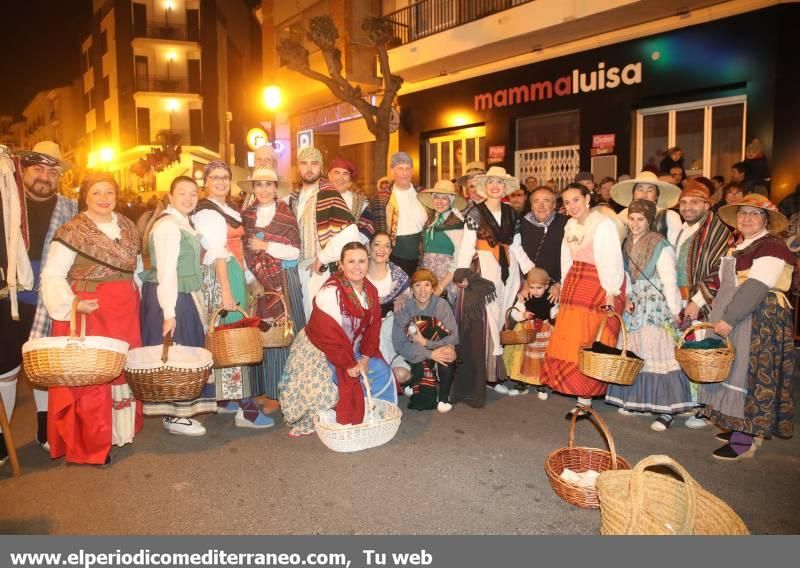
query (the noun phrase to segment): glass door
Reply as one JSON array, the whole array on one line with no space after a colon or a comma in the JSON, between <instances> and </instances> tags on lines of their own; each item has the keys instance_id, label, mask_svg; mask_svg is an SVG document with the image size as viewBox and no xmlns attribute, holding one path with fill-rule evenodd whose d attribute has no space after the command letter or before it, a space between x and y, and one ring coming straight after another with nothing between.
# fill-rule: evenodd
<instances>
[{"instance_id":1,"label":"glass door","mask_svg":"<svg viewBox=\"0 0 800 568\"><path fill-rule=\"evenodd\" d=\"M477 126L454 131L446 135L429 138L426 143L426 169L424 182L426 187L432 187L436 181L444 179L452 180L465 174L467 164L476 161L485 161L485 126Z\"/></svg>"}]
</instances>

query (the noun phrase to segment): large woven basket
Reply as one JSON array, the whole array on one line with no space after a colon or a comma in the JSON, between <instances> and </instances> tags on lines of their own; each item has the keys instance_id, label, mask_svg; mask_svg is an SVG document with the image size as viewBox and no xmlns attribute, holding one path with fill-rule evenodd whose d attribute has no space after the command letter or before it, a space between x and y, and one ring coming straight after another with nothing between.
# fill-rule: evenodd
<instances>
[{"instance_id":1,"label":"large woven basket","mask_svg":"<svg viewBox=\"0 0 800 568\"><path fill-rule=\"evenodd\" d=\"M189 400L197 398L208 380L213 363L211 352L203 348L172 345L171 334L166 334L162 346L151 346L133 349L129 351L125 366L127 381L136 399L146 402L163 402Z\"/></svg>"},{"instance_id":2,"label":"large woven basket","mask_svg":"<svg viewBox=\"0 0 800 568\"><path fill-rule=\"evenodd\" d=\"M644 364L643 360L630 357L627 350L627 332L622 318L615 311L609 311L600 324L597 331L595 341L599 342L603 331L609 319L614 317L619 320L623 341L621 355L596 353L591 351L591 346L581 349L579 363L579 370L586 375L601 381L628 386L633 383Z\"/></svg>"},{"instance_id":3,"label":"large woven basket","mask_svg":"<svg viewBox=\"0 0 800 568\"><path fill-rule=\"evenodd\" d=\"M278 297L283 305L285 317L275 320L261 320L269 325L269 329L265 331L260 330L260 337L262 348L279 348L291 345L295 334L289 312L289 307L283 295L275 292L265 292L261 295L273 295ZM257 297L251 309L251 316L255 315L258 299Z\"/></svg>"},{"instance_id":4,"label":"large woven basket","mask_svg":"<svg viewBox=\"0 0 800 568\"><path fill-rule=\"evenodd\" d=\"M121 374L129 346L128 342L101 336L85 336L86 316L77 312L79 297L73 298L70 321L70 335L66 337L44 337L30 340L22 346L23 363L26 375L33 386L42 389L53 387L72 387L105 384L115 379ZM81 321L81 332L77 334L77 320L80 315Z\"/></svg>"},{"instance_id":5,"label":"large woven basket","mask_svg":"<svg viewBox=\"0 0 800 568\"><path fill-rule=\"evenodd\" d=\"M666 455L651 455L642 460L630 471L609 471L600 475L597 482L601 513L601 534L608 535L748 535L749 531L741 519L725 502L703 489L680 464ZM679 474L682 480L646 469L657 466L670 468Z\"/></svg>"},{"instance_id":6,"label":"large woven basket","mask_svg":"<svg viewBox=\"0 0 800 568\"><path fill-rule=\"evenodd\" d=\"M347 426L325 424L318 416L314 416L313 421L319 439L331 450L345 453L354 452L376 447L387 443L396 435L401 422L402 412L397 405L381 400L373 400L370 391L370 387L366 376L362 373L361 378L366 390L365 414L374 409L383 414L383 419L376 423L369 424L365 423Z\"/></svg>"},{"instance_id":7,"label":"large woven basket","mask_svg":"<svg viewBox=\"0 0 800 568\"><path fill-rule=\"evenodd\" d=\"M261 362L263 358L263 349L261 343L260 330L256 327L247 327L214 331L217 319L224 308L220 307L212 315L209 322L209 329L206 338L206 347L212 354L215 368L249 365ZM235 310L247 317L246 313L237 307Z\"/></svg>"},{"instance_id":8,"label":"large woven basket","mask_svg":"<svg viewBox=\"0 0 800 568\"><path fill-rule=\"evenodd\" d=\"M591 408L579 405L579 410L574 413L570 422L568 446L554 451L549 454L545 463L545 471L553 489L563 500L582 508L595 508L599 507L597 492L594 487L582 487L568 483L560 477L564 469L568 468L577 473L592 470L599 472L622 469L630 469L629 463L623 458L617 455L613 439L604 421ZM583 447L574 447L574 432L577 420L580 414L586 414L593 418L606 440L610 451L595 448Z\"/></svg>"},{"instance_id":9,"label":"large woven basket","mask_svg":"<svg viewBox=\"0 0 800 568\"><path fill-rule=\"evenodd\" d=\"M690 380L699 383L713 383L725 381L728 376L735 357L735 350L728 337L724 338L726 343L725 347L710 349L692 349L683 347L686 337L691 333L699 329L714 329L714 324L700 322L691 326L682 334L678 345L675 349L675 357Z\"/></svg>"},{"instance_id":10,"label":"large woven basket","mask_svg":"<svg viewBox=\"0 0 800 568\"><path fill-rule=\"evenodd\" d=\"M536 331L533 329L528 329L523 326L520 326L516 329L509 329L510 315L511 311L518 309L513 306L507 310L505 316L505 325L504 329L500 331L500 341L501 345L516 345L533 343L536 339ZM511 328L516 327L512 323Z\"/></svg>"}]
</instances>

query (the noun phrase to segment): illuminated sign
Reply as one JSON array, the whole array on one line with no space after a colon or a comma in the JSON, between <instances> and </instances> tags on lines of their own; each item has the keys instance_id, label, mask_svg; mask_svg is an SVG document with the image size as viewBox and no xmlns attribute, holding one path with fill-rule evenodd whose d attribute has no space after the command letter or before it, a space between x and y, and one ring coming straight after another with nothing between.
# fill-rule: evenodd
<instances>
[{"instance_id":1,"label":"illuminated sign","mask_svg":"<svg viewBox=\"0 0 800 568\"><path fill-rule=\"evenodd\" d=\"M254 151L260 147L264 145L269 143L269 138L267 134L263 129L259 128L253 128L248 131L246 137L246 142L250 149Z\"/></svg>"}]
</instances>

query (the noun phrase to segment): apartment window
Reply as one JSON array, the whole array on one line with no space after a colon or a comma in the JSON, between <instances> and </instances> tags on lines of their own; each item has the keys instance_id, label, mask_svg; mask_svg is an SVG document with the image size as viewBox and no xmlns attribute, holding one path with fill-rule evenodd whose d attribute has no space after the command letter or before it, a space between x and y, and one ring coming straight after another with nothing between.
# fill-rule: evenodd
<instances>
[{"instance_id":1,"label":"apartment window","mask_svg":"<svg viewBox=\"0 0 800 568\"><path fill-rule=\"evenodd\" d=\"M106 139L110 141L112 137L112 124L110 121L105 123L104 128L105 135Z\"/></svg>"},{"instance_id":2,"label":"apartment window","mask_svg":"<svg viewBox=\"0 0 800 568\"><path fill-rule=\"evenodd\" d=\"M82 51L81 58L81 69L83 73L84 73L90 69L91 65L90 66L89 49Z\"/></svg>"},{"instance_id":3,"label":"apartment window","mask_svg":"<svg viewBox=\"0 0 800 568\"><path fill-rule=\"evenodd\" d=\"M668 148L678 146L684 151L684 166L689 174L709 177L727 172L733 164L741 160L744 154L745 136L746 96L737 96L641 110L637 112L637 164L637 172L645 166L654 166L658 169Z\"/></svg>"},{"instance_id":4,"label":"apartment window","mask_svg":"<svg viewBox=\"0 0 800 568\"><path fill-rule=\"evenodd\" d=\"M111 93L110 92L110 81L108 76L103 77L103 86L104 98L106 99L110 98Z\"/></svg>"},{"instance_id":5,"label":"apartment window","mask_svg":"<svg viewBox=\"0 0 800 568\"><path fill-rule=\"evenodd\" d=\"M94 102L92 96L92 90L84 94L84 106L86 113L91 112L94 108Z\"/></svg>"},{"instance_id":6,"label":"apartment window","mask_svg":"<svg viewBox=\"0 0 800 568\"><path fill-rule=\"evenodd\" d=\"M101 31L100 42L101 55L103 55L108 52L107 30Z\"/></svg>"}]
</instances>

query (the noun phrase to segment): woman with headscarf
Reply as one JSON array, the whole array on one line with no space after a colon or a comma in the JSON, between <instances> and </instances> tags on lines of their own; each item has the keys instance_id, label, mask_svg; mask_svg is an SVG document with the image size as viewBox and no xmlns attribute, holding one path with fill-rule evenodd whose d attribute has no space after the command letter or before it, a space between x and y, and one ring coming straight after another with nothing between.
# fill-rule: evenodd
<instances>
[{"instance_id":1,"label":"woman with headscarf","mask_svg":"<svg viewBox=\"0 0 800 568\"><path fill-rule=\"evenodd\" d=\"M240 213L228 204L227 199L230 193L232 175L229 166L221 161L212 161L204 168L204 181L207 197L198 203L197 212L191 217L200 236L203 253L203 297L207 313L211 316L220 306L226 310L247 309L246 269L242 239L245 232ZM252 398L262 393L253 391L248 366L234 366L214 370L218 412L235 414L235 426L246 428L267 428L274 425L274 421L262 412ZM236 311L221 319L220 324L234 323L243 317ZM209 327L218 323L209 321Z\"/></svg>"},{"instance_id":2,"label":"woman with headscarf","mask_svg":"<svg viewBox=\"0 0 800 568\"><path fill-rule=\"evenodd\" d=\"M494 283L495 295L485 307L485 314L480 331L486 336L482 348L486 352L484 368L475 370L480 380L499 393L513 396L525 391L514 386L510 388L504 384L507 378L502 359L503 349L499 339L506 311L514 305L520 284L520 263L527 265L531 263L522 249L519 231L519 217L511 206L502 202L502 198L518 188L520 182L500 167L493 167L485 174L476 176L475 180L479 194L485 197L485 201L474 206L465 214L465 227L461 245L458 251L456 264L459 269L470 269L482 278ZM459 368L456 379L456 385L464 372ZM456 285L467 285L465 281L455 278Z\"/></svg>"},{"instance_id":3,"label":"woman with headscarf","mask_svg":"<svg viewBox=\"0 0 800 568\"><path fill-rule=\"evenodd\" d=\"M288 204L281 199L290 193L289 185L279 180L273 169L263 166L254 168L252 175L246 180L241 181L237 184L254 197L253 204L242 212L246 243L244 254L247 266L265 292L256 299L254 315L260 319L269 322L289 320L295 333L303 329L306 323L303 307L302 291L297 267L301 244L297 221ZM264 348L264 357L261 363L250 367L253 392L263 393L268 400L267 406L277 408L279 395L278 383L289 353L289 347Z\"/></svg>"},{"instance_id":4,"label":"woman with headscarf","mask_svg":"<svg viewBox=\"0 0 800 568\"><path fill-rule=\"evenodd\" d=\"M461 212L467 205L466 200L458 194L453 183L448 180L440 180L430 189L426 189L418 193L417 198L431 213L423 231L421 268L426 268L434 274L438 282L433 295L440 296L446 293L447 300L454 305L459 288L452 282L456 267L456 257L463 235L464 217Z\"/></svg>"},{"instance_id":5,"label":"woman with headscarf","mask_svg":"<svg viewBox=\"0 0 800 568\"><path fill-rule=\"evenodd\" d=\"M560 292L558 317L546 351L542 372L542 383L561 393L576 396L580 405L591 406L592 397L606 394L606 384L582 373L578 366L581 348L594 342L598 326L604 321L607 309L622 313L625 305L625 273L618 231L613 221L601 212L591 209L591 191L581 184L571 183L563 192L564 205L571 218L566 224L564 239L561 246L561 264L562 284ZM616 345L619 332L618 319L609 319L600 337L605 345ZM577 408L567 414L568 420Z\"/></svg>"},{"instance_id":6,"label":"woman with headscarf","mask_svg":"<svg viewBox=\"0 0 800 568\"><path fill-rule=\"evenodd\" d=\"M682 373L674 354L674 345L669 332L665 327L676 323L681 307L681 298L677 283L676 261L675 252L665 237L651 229L656 217L656 205L650 200L638 199L630 203L627 212L628 236L623 244L623 254L632 285L628 297L624 319L628 334L628 348L646 361L632 386L610 384L606 396L606 402L619 407L622 414L637 412L650 412L658 416L651 426L654 431L663 431L672 426L672 416L687 411L695 406L687 377Z\"/></svg>"},{"instance_id":7,"label":"woman with headscarf","mask_svg":"<svg viewBox=\"0 0 800 568\"><path fill-rule=\"evenodd\" d=\"M758 194L749 194L737 205L728 205L720 209L719 216L725 223L738 229L740 236L721 260L718 277L711 286L719 286L708 320L714 327L715 333L722 337L729 337L735 348L735 358L730 372L725 382L700 384L697 393L698 403L706 405L702 412L712 423L728 432L716 436L726 444L713 452L713 458L729 461L752 457L761 439L774 436L785 438L792 437L794 408L792 377L794 369L794 341L792 325L792 307L784 292L789 290L794 264L793 255L778 234L786 228L787 220L768 199Z\"/></svg>"},{"instance_id":8,"label":"woman with headscarf","mask_svg":"<svg viewBox=\"0 0 800 568\"><path fill-rule=\"evenodd\" d=\"M41 277L42 298L53 323L52 336L69 335L71 306L77 301L77 311L85 316L86 335L109 337L127 342L132 349L141 346L140 319L140 297L133 279L141 246L139 234L134 224L125 217L114 212L119 190L118 184L110 174L88 174L80 186L79 214L59 228L54 236ZM112 382L100 385L77 387L53 387L49 389L48 412L48 439L51 459L66 456L66 462L98 465L111 464L111 445L121 446L131 443L143 424L142 404L134 399L123 372Z\"/></svg>"}]
</instances>

